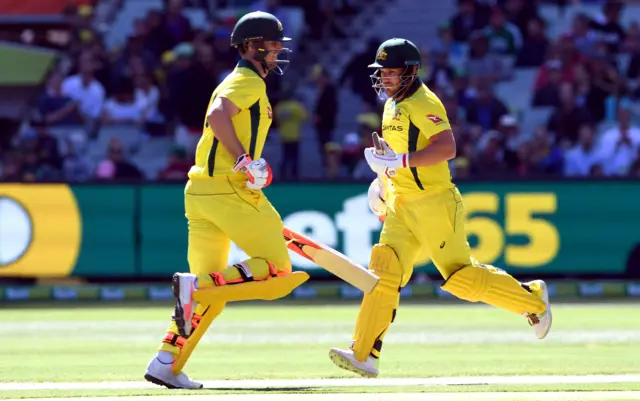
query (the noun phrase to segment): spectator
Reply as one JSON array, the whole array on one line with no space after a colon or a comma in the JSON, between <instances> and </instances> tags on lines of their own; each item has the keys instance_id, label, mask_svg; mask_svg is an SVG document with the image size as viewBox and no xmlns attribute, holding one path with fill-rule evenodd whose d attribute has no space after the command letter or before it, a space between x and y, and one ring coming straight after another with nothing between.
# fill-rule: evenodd
<instances>
[{"instance_id":1,"label":"spectator","mask_svg":"<svg viewBox=\"0 0 640 401\"><path fill-rule=\"evenodd\" d=\"M371 88L371 80L369 76L373 73L367 66L372 63L376 56L377 50L381 42L378 38L373 38L368 41L366 49L362 52L355 55L349 62L343 71L338 81L340 87L345 87L346 81L350 80L352 92L360 96L363 102L376 108L378 103L376 93Z\"/></svg>"},{"instance_id":2,"label":"spectator","mask_svg":"<svg viewBox=\"0 0 640 401\"><path fill-rule=\"evenodd\" d=\"M96 174L97 178L109 180L123 180L140 179L144 178L139 169L134 165L125 159L124 150L121 142L114 138L111 139L108 150L108 158L99 163Z\"/></svg>"},{"instance_id":3,"label":"spectator","mask_svg":"<svg viewBox=\"0 0 640 401\"><path fill-rule=\"evenodd\" d=\"M326 144L332 141L335 127L338 110L338 94L337 89L328 72L320 66L316 66L312 73L311 78L316 84L318 88L313 119L318 143L322 155L327 148ZM368 92L375 93L369 85Z\"/></svg>"},{"instance_id":4,"label":"spectator","mask_svg":"<svg viewBox=\"0 0 640 401\"><path fill-rule=\"evenodd\" d=\"M215 56L213 46L207 44L195 45L197 57L197 60L212 77L217 77L221 74L218 68L218 63Z\"/></svg>"},{"instance_id":5,"label":"spectator","mask_svg":"<svg viewBox=\"0 0 640 401\"><path fill-rule=\"evenodd\" d=\"M577 105L575 99L575 94L572 85L568 83L564 83L560 88L560 105L551 115L547 124L548 130L554 133L557 143L564 147L566 144L573 145L577 140L580 127L583 124L592 122L591 114L583 107Z\"/></svg>"},{"instance_id":6,"label":"spectator","mask_svg":"<svg viewBox=\"0 0 640 401\"><path fill-rule=\"evenodd\" d=\"M318 0L319 8L319 18L322 22L321 38L326 40L332 36L338 38L346 38L347 36L343 28L339 24L336 19L336 8L334 0Z\"/></svg>"},{"instance_id":7,"label":"spectator","mask_svg":"<svg viewBox=\"0 0 640 401\"><path fill-rule=\"evenodd\" d=\"M349 177L347 169L341 162L342 149L340 145L334 142L329 142L325 144L325 148L323 153L324 157L325 173L325 178L330 179L344 179Z\"/></svg>"},{"instance_id":8,"label":"spectator","mask_svg":"<svg viewBox=\"0 0 640 401\"><path fill-rule=\"evenodd\" d=\"M574 17L571 31L564 35L565 37L573 41L577 50L582 54L590 58L595 52L596 48L597 36L595 32L590 29L590 19L586 14L580 13Z\"/></svg>"},{"instance_id":9,"label":"spectator","mask_svg":"<svg viewBox=\"0 0 640 401\"><path fill-rule=\"evenodd\" d=\"M2 164L0 170L0 181L9 182L17 182L21 181L22 177L21 173L22 169L21 160L22 159L18 153L14 151L15 152L7 152L2 155Z\"/></svg>"},{"instance_id":10,"label":"spectator","mask_svg":"<svg viewBox=\"0 0 640 401\"><path fill-rule=\"evenodd\" d=\"M58 72L53 72L49 78L44 92L40 97L38 104L38 110L43 120L50 125L78 125L81 121L78 112L78 104L69 97L62 93L62 86L63 76Z\"/></svg>"},{"instance_id":11,"label":"spectator","mask_svg":"<svg viewBox=\"0 0 640 401\"><path fill-rule=\"evenodd\" d=\"M481 82L478 87L477 98L469 102L468 106L466 108L466 118L468 123L480 125L483 130L487 131L496 128L500 118L508 112L506 107L503 102L496 97L491 91L489 84L485 82Z\"/></svg>"},{"instance_id":12,"label":"spectator","mask_svg":"<svg viewBox=\"0 0 640 401\"><path fill-rule=\"evenodd\" d=\"M370 168L362 155L365 148L373 146L373 143L371 135L373 131L381 132L381 118L377 113L371 112L366 112L358 115L356 120L358 124L358 131L348 133L344 138L342 146L342 164L347 168L349 175L357 179L369 177L367 172Z\"/></svg>"},{"instance_id":13,"label":"spectator","mask_svg":"<svg viewBox=\"0 0 640 401\"><path fill-rule=\"evenodd\" d=\"M235 66L238 55L236 49L229 46L229 38L231 34L231 31L225 28L218 28L214 30L213 48L216 62L216 70L218 73L217 81L220 82Z\"/></svg>"},{"instance_id":14,"label":"spectator","mask_svg":"<svg viewBox=\"0 0 640 401\"><path fill-rule=\"evenodd\" d=\"M631 47L630 48L631 52L631 56L626 75L629 79L638 80L640 77L640 41Z\"/></svg>"},{"instance_id":15,"label":"spectator","mask_svg":"<svg viewBox=\"0 0 640 401\"><path fill-rule=\"evenodd\" d=\"M188 18L185 17L182 13L184 6L184 0L168 0L166 15L166 28L171 38L171 44L174 46L180 43L187 42L192 39L192 33L191 24Z\"/></svg>"},{"instance_id":16,"label":"spectator","mask_svg":"<svg viewBox=\"0 0 640 401\"><path fill-rule=\"evenodd\" d=\"M148 124L152 123L159 124L164 123L164 118L159 110L160 102L160 92L157 86L154 85L149 75L145 74L138 74L134 79L134 87L135 85L134 96L135 102L142 112L142 119Z\"/></svg>"},{"instance_id":17,"label":"spectator","mask_svg":"<svg viewBox=\"0 0 640 401\"><path fill-rule=\"evenodd\" d=\"M109 124L133 124L140 125L144 119L144 104L135 102L134 95L134 88L132 82L127 79L121 79L121 81L115 86L113 96L108 99L105 103L103 113L103 122Z\"/></svg>"},{"instance_id":18,"label":"spectator","mask_svg":"<svg viewBox=\"0 0 640 401\"><path fill-rule=\"evenodd\" d=\"M279 132L282 145L282 154L281 175L283 179L290 178L295 179L299 178L299 154L301 135L303 124L308 118L308 113L304 105L301 100L295 97L281 101L275 109L275 115L279 125Z\"/></svg>"},{"instance_id":19,"label":"spectator","mask_svg":"<svg viewBox=\"0 0 640 401\"><path fill-rule=\"evenodd\" d=\"M185 149L179 147L175 147L170 154L168 165L158 174L158 179L163 180L181 180L183 181L187 179L187 175L192 165L187 156Z\"/></svg>"},{"instance_id":20,"label":"spectator","mask_svg":"<svg viewBox=\"0 0 640 401\"><path fill-rule=\"evenodd\" d=\"M598 178L602 179L606 177L604 171L604 170L601 164L594 164L591 168L589 173L589 177L594 178Z\"/></svg>"},{"instance_id":21,"label":"spectator","mask_svg":"<svg viewBox=\"0 0 640 401\"><path fill-rule=\"evenodd\" d=\"M567 151L565 158L564 171L564 176L575 177L585 177L590 175L592 167L598 164L602 161L600 151L595 146L593 127L587 124L582 124L579 130L579 140L577 144Z\"/></svg>"},{"instance_id":22,"label":"spectator","mask_svg":"<svg viewBox=\"0 0 640 401\"><path fill-rule=\"evenodd\" d=\"M598 39L606 44L609 54L613 54L617 53L621 44L623 44L626 38L626 34L624 29L619 22L621 12L624 6L623 2L618 0L606 0L602 7L603 16L590 22L590 28L598 34Z\"/></svg>"},{"instance_id":23,"label":"spectator","mask_svg":"<svg viewBox=\"0 0 640 401\"><path fill-rule=\"evenodd\" d=\"M109 93L110 88L112 81L112 68L110 56L101 40L96 36L91 42L86 44L85 47L86 51L93 56L94 72L94 77L104 87L106 92Z\"/></svg>"},{"instance_id":24,"label":"spectator","mask_svg":"<svg viewBox=\"0 0 640 401\"><path fill-rule=\"evenodd\" d=\"M564 156L563 152L560 148L549 135L545 127L539 127L530 142L530 161L533 168L536 173L544 176L553 175L561 175L563 171L564 160Z\"/></svg>"},{"instance_id":25,"label":"spectator","mask_svg":"<svg viewBox=\"0 0 640 401\"><path fill-rule=\"evenodd\" d=\"M166 51L174 47L173 38L162 12L158 10L150 10L145 20L145 25L147 34L145 36L145 49L150 50L157 58Z\"/></svg>"},{"instance_id":26,"label":"spectator","mask_svg":"<svg viewBox=\"0 0 640 401\"><path fill-rule=\"evenodd\" d=\"M62 158L60 154L57 139L51 135L48 131L46 122L39 120L35 120L32 124L33 133L30 135L34 137L35 143L34 149L37 155L40 164L47 165L53 169L58 170L62 167Z\"/></svg>"},{"instance_id":27,"label":"spectator","mask_svg":"<svg viewBox=\"0 0 640 401\"><path fill-rule=\"evenodd\" d=\"M464 112L456 97L454 92L445 96L441 99L446 111L449 121L450 125L455 126L459 126L464 124Z\"/></svg>"},{"instance_id":28,"label":"spectator","mask_svg":"<svg viewBox=\"0 0 640 401\"><path fill-rule=\"evenodd\" d=\"M562 78L561 62L557 60L551 60L546 63L548 69L548 73L547 82L541 87L534 90L533 106L539 106L546 107L544 106L559 107L560 105L560 98L558 90L562 82Z\"/></svg>"},{"instance_id":29,"label":"spectator","mask_svg":"<svg viewBox=\"0 0 640 401\"><path fill-rule=\"evenodd\" d=\"M622 52L632 52L637 51L638 46L640 43L640 23L637 21L633 21L629 26L625 42L620 50Z\"/></svg>"},{"instance_id":30,"label":"spectator","mask_svg":"<svg viewBox=\"0 0 640 401\"><path fill-rule=\"evenodd\" d=\"M533 18L528 21L527 27L522 46L519 50L516 62L516 66L521 67L534 67L542 65L546 56L549 42L545 35L544 26L544 22L538 18Z\"/></svg>"},{"instance_id":31,"label":"spectator","mask_svg":"<svg viewBox=\"0 0 640 401\"><path fill-rule=\"evenodd\" d=\"M618 113L618 126L604 132L599 143L599 148L602 153L602 165L605 175L612 176L610 175L620 176L627 175L633 162L635 162L640 146L640 129L636 126L631 125L631 114L629 110L619 106Z\"/></svg>"},{"instance_id":32,"label":"spectator","mask_svg":"<svg viewBox=\"0 0 640 401\"><path fill-rule=\"evenodd\" d=\"M466 51L461 44L461 43L454 41L452 29L449 23L444 23L439 26L437 31L438 35L438 40L433 49L435 52L439 52L447 54L453 65L460 66L466 59ZM421 49L420 53L423 57L429 54L427 49ZM423 61L423 67L429 65Z\"/></svg>"},{"instance_id":33,"label":"spectator","mask_svg":"<svg viewBox=\"0 0 640 401\"><path fill-rule=\"evenodd\" d=\"M125 48L118 57L114 64L114 73L112 81L116 85L125 79L132 81L135 75L148 72L153 70L157 62L155 57L150 50L144 48L144 38L141 36L131 36L128 40Z\"/></svg>"},{"instance_id":34,"label":"spectator","mask_svg":"<svg viewBox=\"0 0 640 401\"><path fill-rule=\"evenodd\" d=\"M60 171L48 163L42 163L38 156L37 149L26 149L24 155L23 162L20 174L20 181L31 182L45 182L60 181L61 177Z\"/></svg>"},{"instance_id":35,"label":"spectator","mask_svg":"<svg viewBox=\"0 0 640 401\"><path fill-rule=\"evenodd\" d=\"M453 38L456 42L467 42L474 31L484 28L488 22L488 20L477 8L482 7L476 3L475 0L460 0L459 2L457 14L452 18L450 22Z\"/></svg>"},{"instance_id":36,"label":"spectator","mask_svg":"<svg viewBox=\"0 0 640 401\"><path fill-rule=\"evenodd\" d=\"M498 128L498 132L500 132L502 140L502 146L504 151L503 158L506 165L510 168L515 168L519 165L518 154L518 150L523 139L519 131L518 122L514 116L507 114L500 117Z\"/></svg>"},{"instance_id":37,"label":"spectator","mask_svg":"<svg viewBox=\"0 0 640 401\"><path fill-rule=\"evenodd\" d=\"M524 36L529 29L531 20L537 20L542 22L538 14L537 5L535 1L521 0L506 0L504 3L504 13L507 20L517 27L521 35Z\"/></svg>"},{"instance_id":38,"label":"spectator","mask_svg":"<svg viewBox=\"0 0 640 401\"><path fill-rule=\"evenodd\" d=\"M91 160L87 155L86 150L86 145L84 142L84 135L80 135L78 136L71 136L67 141L67 148L68 150L63 162L63 173L65 181L74 182L83 182L91 180L94 176L94 166Z\"/></svg>"},{"instance_id":39,"label":"spectator","mask_svg":"<svg viewBox=\"0 0 640 401\"><path fill-rule=\"evenodd\" d=\"M606 114L605 103L608 97L620 95L625 89L625 85L616 68L610 61L606 55L601 53L593 57L590 61L590 79L592 87L588 99L587 106L591 114L596 122L600 122L604 119Z\"/></svg>"},{"instance_id":40,"label":"spectator","mask_svg":"<svg viewBox=\"0 0 640 401\"><path fill-rule=\"evenodd\" d=\"M501 146L502 136L498 131L490 130L484 134L483 139L484 146L481 146L479 150L479 156L476 161L476 165L481 175L486 177L497 176L503 176L509 171L504 161L504 152Z\"/></svg>"},{"instance_id":41,"label":"spectator","mask_svg":"<svg viewBox=\"0 0 640 401\"><path fill-rule=\"evenodd\" d=\"M531 143L526 141L522 141L519 146L517 154L518 164L513 171L520 177L527 177L535 173L535 166L533 160L532 153L533 155Z\"/></svg>"},{"instance_id":42,"label":"spectator","mask_svg":"<svg viewBox=\"0 0 640 401\"><path fill-rule=\"evenodd\" d=\"M507 79L510 73L506 68L501 58L497 55L489 52L488 44L488 40L484 33L477 31L470 36L470 45L469 58L466 69L470 79L479 79L488 80L491 82Z\"/></svg>"},{"instance_id":43,"label":"spectator","mask_svg":"<svg viewBox=\"0 0 640 401\"><path fill-rule=\"evenodd\" d=\"M516 56L522 46L522 35L516 26L506 20L503 12L499 7L494 7L491 14L490 25L485 28L484 32L488 39L489 48L491 53L509 56Z\"/></svg>"},{"instance_id":44,"label":"spectator","mask_svg":"<svg viewBox=\"0 0 640 401\"><path fill-rule=\"evenodd\" d=\"M203 119L212 93L215 87L214 77L210 76L205 68L194 59L195 50L190 43L182 43L173 50L176 57L175 64L168 77L168 82L171 110L175 113L174 117L178 126L176 133L176 141L178 145L184 147L189 154L193 154L202 132Z\"/></svg>"},{"instance_id":45,"label":"spectator","mask_svg":"<svg viewBox=\"0 0 640 401\"><path fill-rule=\"evenodd\" d=\"M84 121L92 121L98 119L101 115L106 93L102 84L96 80L94 75L95 67L94 60L92 54L88 52L85 52L80 55L79 62L79 74L67 77L62 83L61 91L63 96L67 96L78 103L78 108Z\"/></svg>"},{"instance_id":46,"label":"spectator","mask_svg":"<svg viewBox=\"0 0 640 401\"><path fill-rule=\"evenodd\" d=\"M438 87L447 89L451 87L455 74L454 70L449 63L448 58L448 53L440 50L435 50L430 54L433 54L435 58L435 62L428 70L429 75L426 80L427 85L433 90Z\"/></svg>"}]
</instances>

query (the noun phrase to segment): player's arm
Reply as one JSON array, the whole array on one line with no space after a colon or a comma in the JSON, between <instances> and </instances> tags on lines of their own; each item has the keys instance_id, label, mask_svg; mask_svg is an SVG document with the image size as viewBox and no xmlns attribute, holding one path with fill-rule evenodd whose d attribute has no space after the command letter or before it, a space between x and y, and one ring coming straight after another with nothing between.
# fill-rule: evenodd
<instances>
[{"instance_id":1,"label":"player's arm","mask_svg":"<svg viewBox=\"0 0 640 401\"><path fill-rule=\"evenodd\" d=\"M254 161L246 151L234 129L232 119L242 111L248 109L258 102L264 85L262 81L258 83L246 80L229 83L214 99L207 113L207 120L215 136L236 160L232 170L236 172L242 171L248 177L247 186L252 189L260 189L270 185L273 177L271 168L263 158Z\"/></svg>"},{"instance_id":2,"label":"player's arm","mask_svg":"<svg viewBox=\"0 0 640 401\"><path fill-rule=\"evenodd\" d=\"M231 119L240 112L240 108L235 105L232 101L225 97L217 96L214 100L209 108L207 115L207 120L212 130L214 135L231 155L237 159L246 153L246 152L236 133Z\"/></svg>"},{"instance_id":3,"label":"player's arm","mask_svg":"<svg viewBox=\"0 0 640 401\"><path fill-rule=\"evenodd\" d=\"M430 145L421 150L408 154L408 167L424 167L433 165L453 159L456 155L456 144L455 139L451 130L447 129L430 137Z\"/></svg>"}]
</instances>

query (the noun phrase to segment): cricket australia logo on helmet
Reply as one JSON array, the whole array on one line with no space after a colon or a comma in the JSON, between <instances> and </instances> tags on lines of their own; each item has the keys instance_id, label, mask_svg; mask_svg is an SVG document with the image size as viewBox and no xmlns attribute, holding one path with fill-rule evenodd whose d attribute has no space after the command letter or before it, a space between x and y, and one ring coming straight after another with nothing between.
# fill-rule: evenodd
<instances>
[{"instance_id":1,"label":"cricket australia logo on helmet","mask_svg":"<svg viewBox=\"0 0 640 401\"><path fill-rule=\"evenodd\" d=\"M377 58L377 60L384 61L387 59L387 52L383 49L378 53Z\"/></svg>"}]
</instances>

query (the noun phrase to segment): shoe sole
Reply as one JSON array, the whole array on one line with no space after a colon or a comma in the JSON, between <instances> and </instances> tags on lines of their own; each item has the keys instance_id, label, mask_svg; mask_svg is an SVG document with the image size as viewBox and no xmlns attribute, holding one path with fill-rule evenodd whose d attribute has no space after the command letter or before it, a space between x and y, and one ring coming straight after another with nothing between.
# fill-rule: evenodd
<instances>
[{"instance_id":1,"label":"shoe sole","mask_svg":"<svg viewBox=\"0 0 640 401\"><path fill-rule=\"evenodd\" d=\"M186 388L174 386L159 379L149 374L145 374L144 377L148 382L150 382L159 386L165 387L169 389L186 389ZM199 385L201 386L200 387L196 389L202 389L204 385Z\"/></svg>"},{"instance_id":2,"label":"shoe sole","mask_svg":"<svg viewBox=\"0 0 640 401\"><path fill-rule=\"evenodd\" d=\"M145 374L144 377L147 381L162 387L165 387L169 389L178 389L178 387L174 386L154 377L149 374Z\"/></svg>"},{"instance_id":3,"label":"shoe sole","mask_svg":"<svg viewBox=\"0 0 640 401\"><path fill-rule=\"evenodd\" d=\"M329 356L331 360L334 364L340 368L357 374L363 377L368 378L376 378L378 374L362 370L357 368L353 366L349 360L343 357L339 354L333 351L329 351Z\"/></svg>"},{"instance_id":4,"label":"shoe sole","mask_svg":"<svg viewBox=\"0 0 640 401\"><path fill-rule=\"evenodd\" d=\"M551 308L549 300L549 296L547 284L543 281L542 280L541 288L543 292L543 300L544 300L546 304L548 309L547 313L548 315L549 323L545 332L543 332L542 336L541 336L537 338L541 340L543 339L547 336L550 331L552 324L552 315Z\"/></svg>"},{"instance_id":5,"label":"shoe sole","mask_svg":"<svg viewBox=\"0 0 640 401\"><path fill-rule=\"evenodd\" d=\"M181 303L180 298L180 277L178 274L174 274L172 278L172 290L173 294L176 299L176 303L174 309L174 320L178 328L178 330L181 336L187 338L191 334L186 332L187 327L184 315L184 310Z\"/></svg>"}]
</instances>

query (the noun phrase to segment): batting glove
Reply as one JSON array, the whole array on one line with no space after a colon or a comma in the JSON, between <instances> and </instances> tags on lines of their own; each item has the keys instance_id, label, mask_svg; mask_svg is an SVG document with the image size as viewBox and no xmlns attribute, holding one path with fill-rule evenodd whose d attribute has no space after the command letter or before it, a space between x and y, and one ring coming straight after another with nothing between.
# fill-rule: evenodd
<instances>
[{"instance_id":1,"label":"batting glove","mask_svg":"<svg viewBox=\"0 0 640 401\"><path fill-rule=\"evenodd\" d=\"M267 161L262 158L255 161L252 160L249 154L242 154L237 160L233 167L232 171L235 172L242 171L248 178L247 183L247 187L255 190L264 188L271 184L273 176L272 170Z\"/></svg>"}]
</instances>

